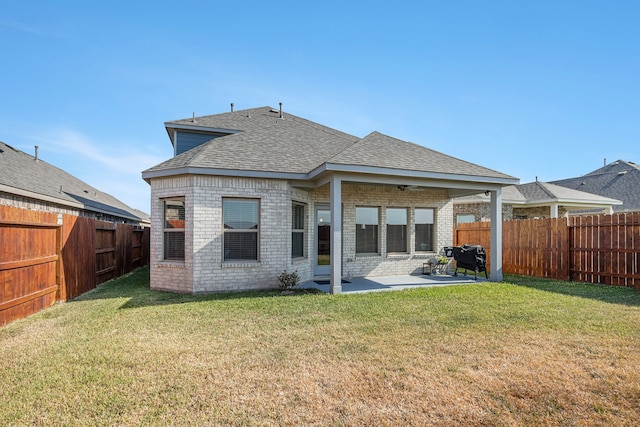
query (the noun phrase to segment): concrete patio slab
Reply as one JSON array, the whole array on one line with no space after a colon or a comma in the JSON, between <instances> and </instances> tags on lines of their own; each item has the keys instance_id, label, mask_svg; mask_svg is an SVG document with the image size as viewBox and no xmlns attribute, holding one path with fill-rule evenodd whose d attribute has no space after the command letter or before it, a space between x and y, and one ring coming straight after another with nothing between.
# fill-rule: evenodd
<instances>
[{"instance_id":1,"label":"concrete patio slab","mask_svg":"<svg viewBox=\"0 0 640 427\"><path fill-rule=\"evenodd\" d=\"M483 274L475 280L473 275L466 275L460 274L456 277L449 275L407 275L376 277L369 277L351 278L347 279L350 283L342 283L342 293L361 293L399 290L423 287L446 286L456 285L474 284L488 281ZM313 281L308 281L300 284L297 288L314 288L329 293L329 284L319 284Z\"/></svg>"}]
</instances>

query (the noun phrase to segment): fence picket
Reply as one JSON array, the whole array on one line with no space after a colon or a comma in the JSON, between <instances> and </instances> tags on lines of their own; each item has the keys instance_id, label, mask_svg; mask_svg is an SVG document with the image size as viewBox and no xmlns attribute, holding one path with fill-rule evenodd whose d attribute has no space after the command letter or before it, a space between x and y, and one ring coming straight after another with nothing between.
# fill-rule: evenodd
<instances>
[{"instance_id":1,"label":"fence picket","mask_svg":"<svg viewBox=\"0 0 640 427\"><path fill-rule=\"evenodd\" d=\"M0 205L0 326L32 314L51 305L57 301L66 301L96 287L99 283L130 271L149 262L149 228L138 230L129 225L97 221L89 218L32 211Z\"/></svg>"},{"instance_id":2,"label":"fence picket","mask_svg":"<svg viewBox=\"0 0 640 427\"><path fill-rule=\"evenodd\" d=\"M640 259L640 212L606 215L594 215L574 216L567 218L517 220L503 221L503 272L507 274L515 274L604 284L640 288L640 274L638 270ZM488 247L490 240L490 222L460 224L454 231L454 244L477 244ZM489 264L491 250L487 250Z\"/></svg>"}]
</instances>

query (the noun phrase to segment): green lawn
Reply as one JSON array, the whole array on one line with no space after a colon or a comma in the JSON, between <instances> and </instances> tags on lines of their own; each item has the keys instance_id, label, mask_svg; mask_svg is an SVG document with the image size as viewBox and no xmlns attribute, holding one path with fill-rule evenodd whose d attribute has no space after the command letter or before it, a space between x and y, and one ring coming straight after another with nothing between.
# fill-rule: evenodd
<instances>
[{"instance_id":1,"label":"green lawn","mask_svg":"<svg viewBox=\"0 0 640 427\"><path fill-rule=\"evenodd\" d=\"M417 425L636 425L640 417L640 292L629 289L511 277L506 282L354 295L295 294L286 297L274 292L189 296L149 291L147 268L106 284L72 302L57 305L31 317L0 328L0 425Z\"/></svg>"}]
</instances>

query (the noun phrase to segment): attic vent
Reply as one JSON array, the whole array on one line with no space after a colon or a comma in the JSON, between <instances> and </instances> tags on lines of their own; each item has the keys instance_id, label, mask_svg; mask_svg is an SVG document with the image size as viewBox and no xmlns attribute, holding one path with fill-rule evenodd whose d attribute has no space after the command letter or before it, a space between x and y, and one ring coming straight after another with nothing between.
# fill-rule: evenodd
<instances>
[{"instance_id":1,"label":"attic vent","mask_svg":"<svg viewBox=\"0 0 640 427\"><path fill-rule=\"evenodd\" d=\"M619 173L618 171L618 176L621 176L626 174L628 172L626 171L620 171Z\"/></svg>"},{"instance_id":2,"label":"attic vent","mask_svg":"<svg viewBox=\"0 0 640 427\"><path fill-rule=\"evenodd\" d=\"M275 113L279 114L279 118L282 119L284 118L283 114L283 110L282 107L283 103L281 101L279 104L279 110L274 108L272 108L268 111L271 113Z\"/></svg>"}]
</instances>

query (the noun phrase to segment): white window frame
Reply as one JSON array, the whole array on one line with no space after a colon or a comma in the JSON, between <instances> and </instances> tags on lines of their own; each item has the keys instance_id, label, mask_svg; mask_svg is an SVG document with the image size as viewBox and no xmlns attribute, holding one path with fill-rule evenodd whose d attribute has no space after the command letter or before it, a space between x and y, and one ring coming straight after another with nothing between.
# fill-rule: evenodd
<instances>
[{"instance_id":1,"label":"white window frame","mask_svg":"<svg viewBox=\"0 0 640 427\"><path fill-rule=\"evenodd\" d=\"M162 217L163 241L162 248L162 260L169 262L185 262L186 250L185 244L186 240L184 222L186 219L186 206L184 197L173 197L161 199L163 216ZM181 258L167 258L167 233L181 233L183 236L183 252ZM184 218L182 218L183 224L183 228L167 227L167 208L170 203L182 203L183 214ZM178 220L180 220L179 215L178 216Z\"/></svg>"},{"instance_id":2,"label":"white window frame","mask_svg":"<svg viewBox=\"0 0 640 427\"><path fill-rule=\"evenodd\" d=\"M291 255L292 259L300 259L306 257L306 218L307 208L306 204L300 202L292 201L292 211L291 230L292 234L291 249ZM293 244L293 235L302 235L302 255L294 255L293 252L294 245ZM301 207L302 209L302 228L294 228L295 224L294 208Z\"/></svg>"},{"instance_id":3,"label":"white window frame","mask_svg":"<svg viewBox=\"0 0 640 427\"><path fill-rule=\"evenodd\" d=\"M434 208L424 207L416 207L414 210L414 236L415 240L414 249L417 252L433 252L435 247L435 241L436 233L435 229L436 217L435 218L436 213ZM424 249L417 247L421 244L418 241L418 234L416 231L416 225L432 225L432 233L430 245L430 248ZM431 223L427 222L418 222L418 213L419 210L431 211L432 221Z\"/></svg>"},{"instance_id":4,"label":"white window frame","mask_svg":"<svg viewBox=\"0 0 640 427\"><path fill-rule=\"evenodd\" d=\"M380 254L380 207L372 206L356 206L356 216L355 220L356 234L355 232L356 244L355 246L356 250L356 255L376 255ZM364 225L362 224L358 224L358 209L376 209L376 218L377 222L374 224L363 224L366 226L369 225L374 225L377 227L376 236L376 250L373 252L358 252L358 238L357 227Z\"/></svg>"},{"instance_id":5,"label":"white window frame","mask_svg":"<svg viewBox=\"0 0 640 427\"><path fill-rule=\"evenodd\" d=\"M386 225L385 229L386 233L386 239L387 253L394 253L398 254L403 253L408 253L409 238L408 233L408 229L409 225L408 223L409 219L409 215L408 208L396 207L386 207L385 211L386 215ZM394 225L404 225L404 249L400 251L396 250L392 251L389 250L389 227ZM389 215L390 211L404 211L404 224L389 224Z\"/></svg>"},{"instance_id":6,"label":"white window frame","mask_svg":"<svg viewBox=\"0 0 640 427\"><path fill-rule=\"evenodd\" d=\"M476 222L476 218L475 214L458 214L456 217L456 224Z\"/></svg>"},{"instance_id":7,"label":"white window frame","mask_svg":"<svg viewBox=\"0 0 640 427\"><path fill-rule=\"evenodd\" d=\"M230 197L223 197L222 202L222 258L223 262L235 263L240 262L260 262L260 239L261 231L260 233L261 226L260 221L261 213L261 200L254 198ZM257 228L245 229L238 228L225 230L225 201L240 201L255 202L257 205L257 216L256 220ZM233 258L227 259L225 252L225 243L226 235L233 233L235 234L240 233L256 233L256 258L238 259Z\"/></svg>"}]
</instances>

